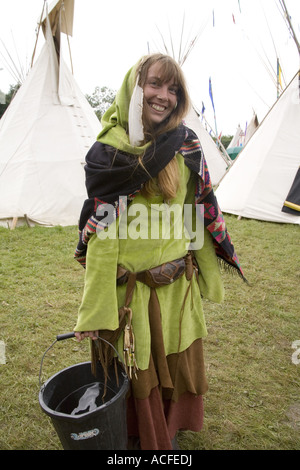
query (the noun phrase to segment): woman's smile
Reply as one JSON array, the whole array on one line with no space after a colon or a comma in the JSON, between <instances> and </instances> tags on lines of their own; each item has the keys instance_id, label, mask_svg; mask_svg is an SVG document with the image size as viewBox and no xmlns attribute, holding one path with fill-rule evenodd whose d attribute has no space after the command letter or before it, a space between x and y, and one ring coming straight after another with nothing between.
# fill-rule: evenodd
<instances>
[{"instance_id":1,"label":"woman's smile","mask_svg":"<svg viewBox=\"0 0 300 470\"><path fill-rule=\"evenodd\" d=\"M166 108L166 107L156 104L150 104L151 107L157 111L161 112L165 110Z\"/></svg>"}]
</instances>

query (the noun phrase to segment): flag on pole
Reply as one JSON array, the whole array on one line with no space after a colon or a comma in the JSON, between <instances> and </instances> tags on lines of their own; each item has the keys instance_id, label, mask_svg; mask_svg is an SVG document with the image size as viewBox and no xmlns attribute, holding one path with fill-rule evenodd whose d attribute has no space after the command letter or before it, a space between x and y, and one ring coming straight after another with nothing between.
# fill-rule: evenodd
<instances>
[{"instance_id":1,"label":"flag on pole","mask_svg":"<svg viewBox=\"0 0 300 470\"><path fill-rule=\"evenodd\" d=\"M218 135L216 119L215 108L213 98L212 88L211 77L209 79L209 93L211 100L214 112L215 128L216 134L216 138Z\"/></svg>"},{"instance_id":2,"label":"flag on pole","mask_svg":"<svg viewBox=\"0 0 300 470\"><path fill-rule=\"evenodd\" d=\"M212 87L211 76L209 79L209 93L211 100L214 111L215 112L214 102L213 99Z\"/></svg>"}]
</instances>

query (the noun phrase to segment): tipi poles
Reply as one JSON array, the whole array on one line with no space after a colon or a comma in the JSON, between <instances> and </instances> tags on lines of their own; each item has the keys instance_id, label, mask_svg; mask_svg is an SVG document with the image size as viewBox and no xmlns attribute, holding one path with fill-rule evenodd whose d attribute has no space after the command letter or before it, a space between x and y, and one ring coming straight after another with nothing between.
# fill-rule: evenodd
<instances>
[{"instance_id":1,"label":"tipi poles","mask_svg":"<svg viewBox=\"0 0 300 470\"><path fill-rule=\"evenodd\" d=\"M280 0L280 3L285 15L285 18L287 22L291 33L297 48L300 56L300 45L299 43L293 27L292 24L290 16L288 11L284 0Z\"/></svg>"},{"instance_id":2,"label":"tipi poles","mask_svg":"<svg viewBox=\"0 0 300 470\"><path fill-rule=\"evenodd\" d=\"M38 26L38 28L36 36L36 40L33 53L32 56L31 64L31 68L32 68L35 55L38 39L40 29L42 20L45 7L46 1L47 0L44 0L43 8L42 11L40 19Z\"/></svg>"}]
</instances>

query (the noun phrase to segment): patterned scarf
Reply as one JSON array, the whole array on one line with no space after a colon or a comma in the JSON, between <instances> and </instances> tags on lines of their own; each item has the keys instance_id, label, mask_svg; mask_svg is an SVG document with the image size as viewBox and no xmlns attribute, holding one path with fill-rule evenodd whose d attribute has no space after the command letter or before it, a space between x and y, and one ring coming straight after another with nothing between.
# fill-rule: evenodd
<instances>
[{"instance_id":1,"label":"patterned scarf","mask_svg":"<svg viewBox=\"0 0 300 470\"><path fill-rule=\"evenodd\" d=\"M224 218L216 200L207 166L201 145L195 133L182 124L178 128L160 136L155 143L146 148L141 165L135 155L118 150L114 147L100 141L95 142L86 157L86 185L89 198L84 202L79 223L79 240L75 254L75 258L85 268L88 242L92 234L104 229L121 215L128 205L140 191L145 182L154 177L168 164L177 153L181 153L188 168L198 175L195 190L195 204L204 204L204 223L206 228L211 234L218 259L234 270L246 281L225 223ZM100 208L103 215L107 203L114 208L113 215L110 210L111 220L103 222L105 216L98 216ZM127 206L124 200L126 196Z\"/></svg>"}]
</instances>

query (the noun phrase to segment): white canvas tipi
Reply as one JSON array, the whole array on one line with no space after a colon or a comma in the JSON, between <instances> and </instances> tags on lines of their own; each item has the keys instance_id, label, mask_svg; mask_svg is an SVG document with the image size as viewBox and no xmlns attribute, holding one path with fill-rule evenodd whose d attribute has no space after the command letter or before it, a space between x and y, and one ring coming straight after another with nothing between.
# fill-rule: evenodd
<instances>
[{"instance_id":1,"label":"white canvas tipi","mask_svg":"<svg viewBox=\"0 0 300 470\"><path fill-rule=\"evenodd\" d=\"M62 2L55 2L56 8L50 11L55 14L51 23L47 14L43 24L45 36L45 43L37 60L0 122L0 223L7 227L12 220L22 222L25 217L27 221L48 226L59 225L77 225L83 201L86 197L85 181L83 165L86 153L95 140L101 126L93 110L78 87L71 73L64 62L61 51L57 54L55 46L59 49L61 5L68 4L72 6L73 0ZM57 26L54 42L54 22Z\"/></svg>"},{"instance_id":2,"label":"white canvas tipi","mask_svg":"<svg viewBox=\"0 0 300 470\"><path fill-rule=\"evenodd\" d=\"M258 120L256 113L254 113L250 123L246 126L245 133L242 129L240 125L238 125L236 132L227 148L241 147L245 146L245 145L250 139L256 130L258 126L259 125Z\"/></svg>"},{"instance_id":3,"label":"white canvas tipi","mask_svg":"<svg viewBox=\"0 0 300 470\"><path fill-rule=\"evenodd\" d=\"M298 72L266 116L252 137L231 166L230 171L225 175L216 191L217 198L222 211L244 217L266 221L300 224L300 216L286 213L281 210L295 179L300 163L300 72Z\"/></svg>"},{"instance_id":4,"label":"white canvas tipi","mask_svg":"<svg viewBox=\"0 0 300 470\"><path fill-rule=\"evenodd\" d=\"M245 135L242 129L241 128L240 123L237 128L236 132L227 148L242 147L244 143L244 139Z\"/></svg>"}]
</instances>

